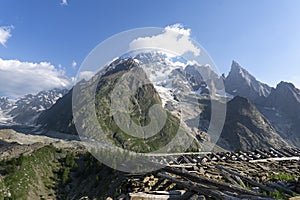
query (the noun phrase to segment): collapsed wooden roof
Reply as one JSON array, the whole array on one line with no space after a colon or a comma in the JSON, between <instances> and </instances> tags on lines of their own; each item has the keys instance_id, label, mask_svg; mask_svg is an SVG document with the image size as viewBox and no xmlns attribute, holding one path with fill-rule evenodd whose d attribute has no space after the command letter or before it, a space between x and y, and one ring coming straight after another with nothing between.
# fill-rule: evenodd
<instances>
[{"instance_id":1,"label":"collapsed wooden roof","mask_svg":"<svg viewBox=\"0 0 300 200\"><path fill-rule=\"evenodd\" d=\"M130 174L124 186L127 190L127 198L132 199L230 199L275 199L280 198L287 199L300 195L300 149L294 148L275 149L272 148L268 149L263 149L245 152L241 151L237 152L228 152L212 153L204 155L198 154L186 154L174 156L170 155L160 157L160 162L166 163L166 167L158 171L144 175L136 175Z\"/></svg>"}]
</instances>

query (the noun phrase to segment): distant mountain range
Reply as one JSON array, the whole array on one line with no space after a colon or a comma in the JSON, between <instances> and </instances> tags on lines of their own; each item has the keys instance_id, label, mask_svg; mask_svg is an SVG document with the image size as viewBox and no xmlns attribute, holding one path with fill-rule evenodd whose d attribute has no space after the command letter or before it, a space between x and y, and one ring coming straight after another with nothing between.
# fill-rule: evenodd
<instances>
[{"instance_id":1,"label":"distant mountain range","mask_svg":"<svg viewBox=\"0 0 300 200\"><path fill-rule=\"evenodd\" d=\"M118 145L129 149L140 148L152 151L154 142L158 143L162 139L168 142L180 117L183 123L184 130L192 137L198 138L198 142L194 143L194 148L200 148L205 140L209 144L210 136L207 132L211 114L209 93L213 83L212 79L208 79L204 77L212 77L218 82L223 80L227 96L221 94L216 101L227 102L227 114L223 130L217 145L221 148L229 150L248 150L267 147L300 146L300 90L290 83L282 82L273 88L259 81L234 60L230 71L227 77L219 76L208 66L201 66L174 62L162 53L154 52L137 54L132 58L120 58L114 61L101 72L95 75L100 80L96 94L96 109L99 121L106 129L110 138ZM151 102L160 104L169 114L167 127L161 133L162 137L152 138L154 140L142 144L132 138L128 141L128 136L115 125L106 104L116 81L134 66L146 66L147 75L152 84L138 91L137 95L131 100L133 104L131 115L137 124L144 125L148 123L147 112L150 105L143 98L147 98ZM0 103L2 121L12 121L24 124L30 124L34 123L44 129L71 134L77 134L72 113L72 91L62 90L54 90L33 95L29 95L14 101L1 96ZM190 97L200 102L200 106L192 108L180 103L180 99ZM92 80L81 81L82 85L88 85ZM200 122L191 118L199 116Z\"/></svg>"},{"instance_id":2,"label":"distant mountain range","mask_svg":"<svg viewBox=\"0 0 300 200\"><path fill-rule=\"evenodd\" d=\"M300 90L295 87L292 83L284 82L280 82L274 89L266 84L262 83L254 78L251 74L241 67L237 62L233 61L230 73L225 80L226 91L231 94L235 96L241 96L248 99L256 106L258 110L268 121L280 136L290 144L293 145L300 146Z\"/></svg>"},{"instance_id":3,"label":"distant mountain range","mask_svg":"<svg viewBox=\"0 0 300 200\"><path fill-rule=\"evenodd\" d=\"M19 98L15 99L10 99L7 97L0 97L0 124L19 124L32 125L36 124L36 120L40 113L45 110L50 108L54 104L55 104L58 99L63 97L68 91L67 89L51 89L53 90L43 91L36 94L29 94Z\"/></svg>"}]
</instances>

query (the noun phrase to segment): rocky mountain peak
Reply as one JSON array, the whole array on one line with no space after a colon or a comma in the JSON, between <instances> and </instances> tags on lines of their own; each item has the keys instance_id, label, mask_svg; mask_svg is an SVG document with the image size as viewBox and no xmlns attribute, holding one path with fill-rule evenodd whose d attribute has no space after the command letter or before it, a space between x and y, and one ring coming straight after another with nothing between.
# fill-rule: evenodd
<instances>
[{"instance_id":1,"label":"rocky mountain peak","mask_svg":"<svg viewBox=\"0 0 300 200\"><path fill-rule=\"evenodd\" d=\"M257 81L255 77L253 76L245 69L236 61L233 60L232 62L231 69L228 76L227 75L227 79L231 79L242 80L248 85L250 86L251 85L251 81Z\"/></svg>"},{"instance_id":2,"label":"rocky mountain peak","mask_svg":"<svg viewBox=\"0 0 300 200\"><path fill-rule=\"evenodd\" d=\"M280 95L282 98L287 99L293 99L298 103L300 103L300 90L295 87L294 84L287 82L281 81L276 87L276 91L274 89L274 92L276 92L278 96L279 99Z\"/></svg>"},{"instance_id":3,"label":"rocky mountain peak","mask_svg":"<svg viewBox=\"0 0 300 200\"><path fill-rule=\"evenodd\" d=\"M276 86L276 90L287 90L292 91L298 93L300 93L300 90L296 88L294 84L289 82L282 81Z\"/></svg>"},{"instance_id":4,"label":"rocky mountain peak","mask_svg":"<svg viewBox=\"0 0 300 200\"><path fill-rule=\"evenodd\" d=\"M293 118L298 118L298 114L300 111L300 90L295 87L292 83L285 82L281 81L276 87L276 89L272 89L272 91L270 95L267 100L267 106L276 108L280 110L287 115Z\"/></svg>"},{"instance_id":5,"label":"rocky mountain peak","mask_svg":"<svg viewBox=\"0 0 300 200\"><path fill-rule=\"evenodd\" d=\"M251 101L259 104L265 101L266 97L268 97L269 96L271 91L271 87L266 84L262 83L259 81L245 69L241 67L241 65L235 61L233 61L232 64L230 73L228 75L225 79L225 84L226 92L227 92L232 95L245 97L251 100Z\"/></svg>"},{"instance_id":6,"label":"rocky mountain peak","mask_svg":"<svg viewBox=\"0 0 300 200\"><path fill-rule=\"evenodd\" d=\"M10 103L8 97L0 97L0 110L6 110L10 105Z\"/></svg>"},{"instance_id":7,"label":"rocky mountain peak","mask_svg":"<svg viewBox=\"0 0 300 200\"><path fill-rule=\"evenodd\" d=\"M244 70L241 66L237 61L233 60L231 66L231 71L239 71L239 72L243 70Z\"/></svg>"},{"instance_id":8,"label":"rocky mountain peak","mask_svg":"<svg viewBox=\"0 0 300 200\"><path fill-rule=\"evenodd\" d=\"M24 96L20 97L16 99L10 99L7 97L0 97L0 111L5 114L5 118L10 118L14 120L9 122L12 123L26 124L29 125L33 124L38 115L44 110L48 109L54 104L55 104L58 99L63 97L68 91L67 89L57 89L50 89L52 90L38 92L37 94L28 94ZM1 119L1 112L0 117ZM3 122L4 124L4 119Z\"/></svg>"},{"instance_id":9,"label":"rocky mountain peak","mask_svg":"<svg viewBox=\"0 0 300 200\"><path fill-rule=\"evenodd\" d=\"M139 64L132 58L130 57L128 58L119 58L111 63L111 64L104 69L103 77L104 76L108 76L115 73L122 71L126 71L134 67L138 67Z\"/></svg>"}]
</instances>

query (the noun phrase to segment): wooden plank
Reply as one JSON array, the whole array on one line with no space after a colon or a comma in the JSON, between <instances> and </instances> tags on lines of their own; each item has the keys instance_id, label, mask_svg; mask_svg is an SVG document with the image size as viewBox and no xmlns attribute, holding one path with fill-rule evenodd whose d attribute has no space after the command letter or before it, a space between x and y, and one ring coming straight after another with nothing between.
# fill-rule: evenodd
<instances>
[{"instance_id":1,"label":"wooden plank","mask_svg":"<svg viewBox=\"0 0 300 200\"><path fill-rule=\"evenodd\" d=\"M173 191L167 192L165 191L161 191L161 193L157 192L158 193L151 193L141 192L133 193L129 193L129 198L132 200L170 200L168 199L180 200L182 195L182 193L178 192L171 192Z\"/></svg>"},{"instance_id":2,"label":"wooden plank","mask_svg":"<svg viewBox=\"0 0 300 200\"><path fill-rule=\"evenodd\" d=\"M292 155L282 149L276 149L276 151L277 151L284 155L284 157L292 157Z\"/></svg>"},{"instance_id":3,"label":"wooden plank","mask_svg":"<svg viewBox=\"0 0 300 200\"><path fill-rule=\"evenodd\" d=\"M251 154L254 159L259 159L261 158L257 156L254 152L250 151L249 150L249 154Z\"/></svg>"},{"instance_id":4,"label":"wooden plank","mask_svg":"<svg viewBox=\"0 0 300 200\"><path fill-rule=\"evenodd\" d=\"M270 156L266 153L258 149L254 150L257 152L258 152L258 153L266 158L270 158Z\"/></svg>"},{"instance_id":5,"label":"wooden plank","mask_svg":"<svg viewBox=\"0 0 300 200\"><path fill-rule=\"evenodd\" d=\"M285 157L285 155L284 155L275 149L271 147L270 150L271 151L272 151L279 155L279 157Z\"/></svg>"},{"instance_id":6,"label":"wooden plank","mask_svg":"<svg viewBox=\"0 0 300 200\"><path fill-rule=\"evenodd\" d=\"M252 195L248 194L237 194L234 192L230 194L225 194L229 192L227 191L223 192L206 186L201 184L187 181L183 181L168 175L164 173L159 173L158 176L168 179L173 182L184 187L188 188L189 190L197 192L203 195L211 197L222 200L239 200L243 199L258 200L277 200L263 195L257 194Z\"/></svg>"},{"instance_id":7,"label":"wooden plank","mask_svg":"<svg viewBox=\"0 0 300 200\"><path fill-rule=\"evenodd\" d=\"M238 173L232 170L226 168L222 166L218 165L217 168L222 169L230 173L240 177L243 180L251 184L252 185L256 186L262 189L263 190L270 192L274 192L274 189L266 186L253 180Z\"/></svg>"},{"instance_id":8,"label":"wooden plank","mask_svg":"<svg viewBox=\"0 0 300 200\"><path fill-rule=\"evenodd\" d=\"M242 187L232 178L231 177L229 173L223 170L220 170L221 175L225 178L224 179L228 181L232 184L238 187Z\"/></svg>"},{"instance_id":9,"label":"wooden plank","mask_svg":"<svg viewBox=\"0 0 300 200\"><path fill-rule=\"evenodd\" d=\"M206 155L202 158L206 158L210 163L212 161L211 158L210 158Z\"/></svg>"},{"instance_id":10,"label":"wooden plank","mask_svg":"<svg viewBox=\"0 0 300 200\"><path fill-rule=\"evenodd\" d=\"M271 157L278 157L278 155L272 151L271 151L268 149L264 149L264 152Z\"/></svg>"},{"instance_id":11,"label":"wooden plank","mask_svg":"<svg viewBox=\"0 0 300 200\"><path fill-rule=\"evenodd\" d=\"M169 163L165 157L161 157L160 161L164 162L161 164L168 166L169 164Z\"/></svg>"},{"instance_id":12,"label":"wooden plank","mask_svg":"<svg viewBox=\"0 0 300 200\"><path fill-rule=\"evenodd\" d=\"M254 163L259 162L267 162L282 161L296 160L300 160L300 157L299 157L293 156L295 157L286 157L270 158L256 160L252 160L248 162Z\"/></svg>"},{"instance_id":13,"label":"wooden plank","mask_svg":"<svg viewBox=\"0 0 300 200\"><path fill-rule=\"evenodd\" d=\"M268 183L266 184L270 187L272 187L278 190L279 191L283 191L287 194L294 196L294 194L297 194L288 188L280 185L276 183ZM289 197L291 197L290 195Z\"/></svg>"},{"instance_id":14,"label":"wooden plank","mask_svg":"<svg viewBox=\"0 0 300 200\"><path fill-rule=\"evenodd\" d=\"M300 155L298 155L298 153L294 151L295 150L288 148L283 149L293 156L299 156L300 156Z\"/></svg>"},{"instance_id":15,"label":"wooden plank","mask_svg":"<svg viewBox=\"0 0 300 200\"><path fill-rule=\"evenodd\" d=\"M184 193L179 199L180 200L201 200L201 198L199 197L200 196L194 193L196 192L188 191ZM203 196L202 200L205 200L205 197Z\"/></svg>"},{"instance_id":16,"label":"wooden plank","mask_svg":"<svg viewBox=\"0 0 300 200\"><path fill-rule=\"evenodd\" d=\"M233 177L243 188L247 188L246 187L244 183L240 178L239 176L233 175Z\"/></svg>"},{"instance_id":17,"label":"wooden plank","mask_svg":"<svg viewBox=\"0 0 300 200\"><path fill-rule=\"evenodd\" d=\"M190 162L191 163L198 163L196 162L195 161L191 156L192 155L187 155L185 156Z\"/></svg>"},{"instance_id":18,"label":"wooden plank","mask_svg":"<svg viewBox=\"0 0 300 200\"><path fill-rule=\"evenodd\" d=\"M279 199L275 199L270 197L262 197L247 195L240 195L239 197L240 199L253 200L277 200Z\"/></svg>"},{"instance_id":19,"label":"wooden plank","mask_svg":"<svg viewBox=\"0 0 300 200\"><path fill-rule=\"evenodd\" d=\"M300 148L294 147L295 150L300 153Z\"/></svg>"},{"instance_id":20,"label":"wooden plank","mask_svg":"<svg viewBox=\"0 0 300 200\"><path fill-rule=\"evenodd\" d=\"M168 175L164 173L158 173L158 176L170 180L170 181L187 188L192 191L194 191L206 196L210 196L221 200L239 200L241 199L231 196L227 195L224 193L220 191L208 188L199 184L187 181L183 181Z\"/></svg>"},{"instance_id":21,"label":"wooden plank","mask_svg":"<svg viewBox=\"0 0 300 200\"><path fill-rule=\"evenodd\" d=\"M247 160L247 161L252 160L254 159L250 157L244 152L240 151L239 153L243 155Z\"/></svg>"},{"instance_id":22,"label":"wooden plank","mask_svg":"<svg viewBox=\"0 0 300 200\"><path fill-rule=\"evenodd\" d=\"M206 155L212 152L179 152L177 153L149 153L145 154L145 156L149 156L150 157L155 156L153 157L170 156L177 156L186 155L195 154L202 155Z\"/></svg>"},{"instance_id":23,"label":"wooden plank","mask_svg":"<svg viewBox=\"0 0 300 200\"><path fill-rule=\"evenodd\" d=\"M196 155L190 155L196 160L197 160L198 163L201 164L202 160Z\"/></svg>"},{"instance_id":24,"label":"wooden plank","mask_svg":"<svg viewBox=\"0 0 300 200\"><path fill-rule=\"evenodd\" d=\"M184 162L188 164L190 164L191 163L189 159L184 155L181 156Z\"/></svg>"},{"instance_id":25,"label":"wooden plank","mask_svg":"<svg viewBox=\"0 0 300 200\"><path fill-rule=\"evenodd\" d=\"M164 170L170 173L181 176L190 180L191 181L202 184L219 188L221 190L225 190L234 192L238 192L240 193L253 195L253 194L257 195L257 193L241 188L233 185L221 182L216 181L211 179L194 174L189 173L187 170L181 169L181 170L170 167L165 167Z\"/></svg>"},{"instance_id":26,"label":"wooden plank","mask_svg":"<svg viewBox=\"0 0 300 200\"><path fill-rule=\"evenodd\" d=\"M158 190L164 187L164 184L168 181L165 179L159 179L157 183L152 187L152 190Z\"/></svg>"},{"instance_id":27,"label":"wooden plank","mask_svg":"<svg viewBox=\"0 0 300 200\"><path fill-rule=\"evenodd\" d=\"M227 152L223 155L228 159L226 160L232 161L233 160L232 157L229 156ZM231 155L230 151L229 154Z\"/></svg>"},{"instance_id":28,"label":"wooden plank","mask_svg":"<svg viewBox=\"0 0 300 200\"><path fill-rule=\"evenodd\" d=\"M226 162L217 154L213 154L213 156L217 158L217 160L221 162Z\"/></svg>"},{"instance_id":29,"label":"wooden plank","mask_svg":"<svg viewBox=\"0 0 300 200\"><path fill-rule=\"evenodd\" d=\"M172 167L181 168L192 169L194 165L195 166L197 165L195 164L194 164L190 163L192 164L187 164L173 165L169 165Z\"/></svg>"},{"instance_id":30,"label":"wooden plank","mask_svg":"<svg viewBox=\"0 0 300 200\"><path fill-rule=\"evenodd\" d=\"M174 162L172 163L176 163L174 164L179 165L179 163L176 158L175 158L172 156L167 157L172 161Z\"/></svg>"},{"instance_id":31,"label":"wooden plank","mask_svg":"<svg viewBox=\"0 0 300 200\"><path fill-rule=\"evenodd\" d=\"M246 160L242 159L238 153L234 153L234 154L236 157L238 161L244 161Z\"/></svg>"}]
</instances>

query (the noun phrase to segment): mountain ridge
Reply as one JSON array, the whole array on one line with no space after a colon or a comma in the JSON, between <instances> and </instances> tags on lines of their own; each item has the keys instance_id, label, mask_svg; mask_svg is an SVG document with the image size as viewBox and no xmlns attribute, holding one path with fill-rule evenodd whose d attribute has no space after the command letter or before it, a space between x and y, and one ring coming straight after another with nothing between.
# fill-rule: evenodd
<instances>
[{"instance_id":1,"label":"mountain ridge","mask_svg":"<svg viewBox=\"0 0 300 200\"><path fill-rule=\"evenodd\" d=\"M11 99L7 97L0 97L0 109L2 113L2 123L14 123L27 125L31 125L35 124L35 121L38 115L43 111L50 108L58 99L63 97L67 93L68 89L61 89L56 88L49 90L45 91L41 91L35 94L28 94L15 99Z\"/></svg>"},{"instance_id":2,"label":"mountain ridge","mask_svg":"<svg viewBox=\"0 0 300 200\"><path fill-rule=\"evenodd\" d=\"M267 85L253 78L254 78L251 74L240 66L240 65L233 61L233 65L234 70L231 70L231 74L228 75L225 79L225 83L226 89L228 93L234 96L241 96L250 99L251 101L271 124L281 136L283 138L291 144L300 147L300 133L299 135L300 127L300 118L298 113L300 113L300 90L295 87L294 84L288 82L282 81L274 88L269 86L265 87ZM257 87L247 87L243 89L244 85L247 85L247 80L241 78L239 81L235 82L232 81L232 77L240 76L239 71L246 72L248 77L253 77L251 80L254 80L255 84L251 84L254 85L259 85L266 89L267 93L261 93L257 89ZM239 89L241 90L237 92L233 92L233 87L235 90ZM233 86L228 86L229 84L233 84ZM251 86L249 83L248 86Z\"/></svg>"},{"instance_id":3,"label":"mountain ridge","mask_svg":"<svg viewBox=\"0 0 300 200\"><path fill-rule=\"evenodd\" d=\"M241 67L241 65L235 61L232 61L231 69L227 77L226 77L224 82L226 91L227 92L233 95L246 97L252 101L258 103L264 103L266 99L270 94L272 88L266 84L259 81L245 69Z\"/></svg>"},{"instance_id":4,"label":"mountain ridge","mask_svg":"<svg viewBox=\"0 0 300 200\"><path fill-rule=\"evenodd\" d=\"M206 132L208 128L210 117L208 114L205 118L201 118L206 108L210 107L209 100L209 95L212 82L204 79L211 76L219 80L224 80L226 92L232 96L220 98L228 101L228 116L225 123L225 129L222 133L221 138L218 145L232 150L234 146L228 145L228 139L233 137L238 138L235 147L249 149L251 145L258 148L272 146L267 144L268 142L274 146L280 143L283 145L294 145L299 146L299 120L296 111L300 104L299 100L300 95L299 90L292 84L284 82L279 83L277 87L273 88L259 81L239 64L235 61L233 61L230 72L227 77L216 77L219 75L213 73L208 66L199 66L186 63L184 67L176 62L172 62L167 58L161 54L157 53L145 54L139 56L116 59L102 71L95 75L90 81L95 81L102 76L108 78L106 85L112 80L113 75L120 73L123 70L130 70L132 66L143 65L150 70L150 74L157 73L152 77L148 77L153 85L160 99L160 104L173 115L182 118L187 130L201 141L208 141L204 138L209 138ZM72 115L72 89L70 91L48 108L41 112L35 120L40 128L46 131L53 131L72 134L77 134ZM185 107L180 110L178 106L180 101L186 94L190 95L201 100L199 107L192 109ZM121 145L124 145L125 140L117 134L113 135ZM0 106L4 107L8 105L7 98L0 98ZM201 126L194 120L184 119L192 116L199 117ZM141 89L142 95L154 89L148 85L147 88ZM245 113L240 113L235 110L234 104L245 110ZM268 131L276 140L275 144L270 137L266 137ZM89 81L81 81L79 85L85 85ZM131 109L136 110L141 109L141 105ZM143 102L142 99L134 99L135 102ZM267 142L256 142L261 138ZM250 99L245 102L240 97ZM248 138L250 142L246 143L244 138ZM154 98L154 94L146 98ZM289 144L283 142L282 139L289 142ZM243 117L248 120L240 121ZM146 119L147 115L141 118ZM237 130L234 134L232 130ZM289 103L285 102L289 99ZM106 118L102 116L99 118Z\"/></svg>"},{"instance_id":5,"label":"mountain ridge","mask_svg":"<svg viewBox=\"0 0 300 200\"><path fill-rule=\"evenodd\" d=\"M227 103L227 114L225 124L220 138L217 144L223 148L233 151L237 149L249 150L253 150L257 148L267 148L271 147L276 148L280 148L284 146L289 146L287 142L282 139L280 135L276 131L269 122L249 100L239 96L237 96Z\"/></svg>"}]
</instances>

